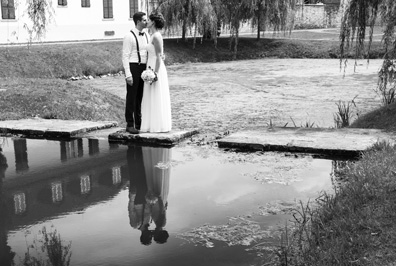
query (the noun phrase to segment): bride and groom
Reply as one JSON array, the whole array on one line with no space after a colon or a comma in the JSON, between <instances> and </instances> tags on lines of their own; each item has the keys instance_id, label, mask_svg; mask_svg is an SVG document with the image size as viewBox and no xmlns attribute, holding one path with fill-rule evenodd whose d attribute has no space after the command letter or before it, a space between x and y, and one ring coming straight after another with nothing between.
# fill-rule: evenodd
<instances>
[{"instance_id":1,"label":"bride and groom","mask_svg":"<svg viewBox=\"0 0 396 266\"><path fill-rule=\"evenodd\" d=\"M171 131L172 124L171 113L171 107L167 71L163 59L163 39L160 32L165 23L163 15L159 13L152 13L148 18L144 12L138 12L133 15L135 26L123 39L122 60L125 73L127 92L126 98L125 117L127 125L126 131L132 134L138 134L141 132L167 132ZM152 70L155 78L153 80L145 82L142 78L142 73L148 69ZM146 32L145 27L150 33Z\"/></svg>"}]
</instances>

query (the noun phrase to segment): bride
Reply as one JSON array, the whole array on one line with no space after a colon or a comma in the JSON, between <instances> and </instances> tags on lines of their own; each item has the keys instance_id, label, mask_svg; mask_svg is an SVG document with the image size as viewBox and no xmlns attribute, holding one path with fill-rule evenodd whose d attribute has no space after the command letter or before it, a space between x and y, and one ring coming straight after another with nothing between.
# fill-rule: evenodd
<instances>
[{"instance_id":1,"label":"bride","mask_svg":"<svg viewBox=\"0 0 396 266\"><path fill-rule=\"evenodd\" d=\"M165 21L163 15L159 13L153 13L149 16L149 20L147 26L151 34L150 41L147 47L148 54L147 69L151 68L154 72L156 77L154 82L145 82L144 86L142 104L141 110L142 114L142 122L140 132L170 132L172 126L170 97L167 71L162 58L163 52L163 39L160 31L164 26Z\"/></svg>"}]
</instances>

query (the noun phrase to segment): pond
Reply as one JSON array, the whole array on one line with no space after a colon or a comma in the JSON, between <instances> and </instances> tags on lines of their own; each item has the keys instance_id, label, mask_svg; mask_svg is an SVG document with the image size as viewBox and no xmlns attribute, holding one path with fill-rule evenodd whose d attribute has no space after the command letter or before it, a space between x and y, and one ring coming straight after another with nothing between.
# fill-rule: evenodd
<instances>
[{"instance_id":1,"label":"pond","mask_svg":"<svg viewBox=\"0 0 396 266\"><path fill-rule=\"evenodd\" d=\"M70 265L262 265L270 260L271 248L279 244L280 235L286 224L292 220L291 209L310 198L316 198L320 191L332 189L332 175L339 161L318 158L305 154L271 153L244 153L202 146L180 145L170 148L127 145L118 144L99 139L75 139L67 141L56 141L5 137L0 155L3 165L0 169L1 184L0 188L1 210L0 235L1 265L21 264L28 249L30 257L46 260L40 249L44 244L44 236L52 232L59 236L63 247L69 247Z\"/></svg>"}]
</instances>

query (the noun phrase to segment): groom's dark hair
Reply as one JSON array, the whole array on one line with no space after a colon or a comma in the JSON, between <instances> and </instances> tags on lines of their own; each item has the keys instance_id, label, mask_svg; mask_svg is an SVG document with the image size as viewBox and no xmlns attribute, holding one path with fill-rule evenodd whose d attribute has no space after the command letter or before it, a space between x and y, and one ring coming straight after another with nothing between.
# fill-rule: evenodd
<instances>
[{"instance_id":1,"label":"groom's dark hair","mask_svg":"<svg viewBox=\"0 0 396 266\"><path fill-rule=\"evenodd\" d=\"M142 20L143 16L144 16L147 14L143 12L138 12L133 15L133 20L135 24L136 27L137 22Z\"/></svg>"}]
</instances>

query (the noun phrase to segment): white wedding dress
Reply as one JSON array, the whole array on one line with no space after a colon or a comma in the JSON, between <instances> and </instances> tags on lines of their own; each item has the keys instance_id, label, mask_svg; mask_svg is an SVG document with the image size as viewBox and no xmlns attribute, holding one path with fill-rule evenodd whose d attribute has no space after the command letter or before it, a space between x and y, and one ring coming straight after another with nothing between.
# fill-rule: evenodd
<instances>
[{"instance_id":1,"label":"white wedding dress","mask_svg":"<svg viewBox=\"0 0 396 266\"><path fill-rule=\"evenodd\" d=\"M140 130L142 132L167 132L171 131L172 126L170 97L168 79L167 71L163 61L161 58L161 63L157 74L158 80L150 85L149 82L145 82L144 87L141 109L142 117L142 122ZM157 58L152 40L147 46L148 56L147 67L155 68Z\"/></svg>"}]
</instances>

